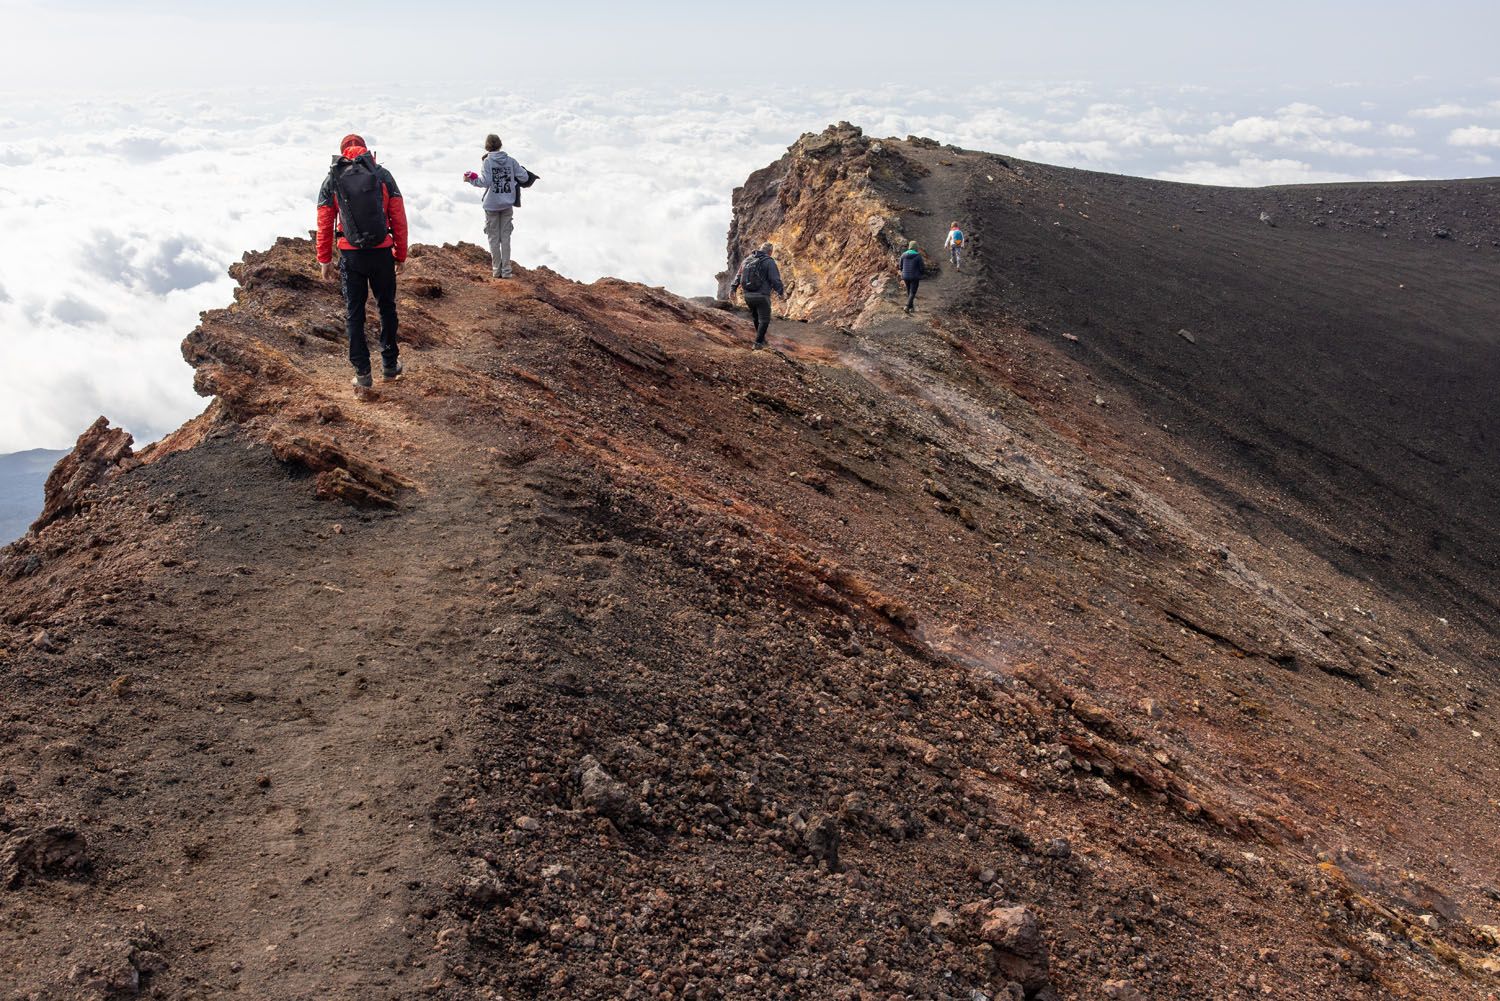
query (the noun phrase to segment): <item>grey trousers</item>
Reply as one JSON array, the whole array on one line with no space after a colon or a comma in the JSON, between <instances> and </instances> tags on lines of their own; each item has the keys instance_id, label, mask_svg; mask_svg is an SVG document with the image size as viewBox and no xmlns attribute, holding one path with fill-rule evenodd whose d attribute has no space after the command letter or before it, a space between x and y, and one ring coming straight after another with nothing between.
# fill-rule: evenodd
<instances>
[{"instance_id":1,"label":"grey trousers","mask_svg":"<svg viewBox=\"0 0 1500 1001\"><path fill-rule=\"evenodd\" d=\"M513 207L496 211L485 210L485 232L488 237L492 260L492 274L496 277L511 277L511 237L513 229Z\"/></svg>"}]
</instances>

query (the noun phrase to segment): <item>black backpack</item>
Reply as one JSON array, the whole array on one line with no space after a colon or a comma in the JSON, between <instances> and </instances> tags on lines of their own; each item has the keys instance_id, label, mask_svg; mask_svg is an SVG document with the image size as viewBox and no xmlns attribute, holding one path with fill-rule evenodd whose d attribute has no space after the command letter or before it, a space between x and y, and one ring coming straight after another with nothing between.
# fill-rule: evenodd
<instances>
[{"instance_id":1,"label":"black backpack","mask_svg":"<svg viewBox=\"0 0 1500 1001\"><path fill-rule=\"evenodd\" d=\"M355 248L362 249L376 248L386 241L390 233L386 212L383 188L378 168L368 152L351 161L339 160L331 169L333 187L339 212L339 235Z\"/></svg>"},{"instance_id":2,"label":"black backpack","mask_svg":"<svg viewBox=\"0 0 1500 1001\"><path fill-rule=\"evenodd\" d=\"M767 259L764 255L756 254L749 258L744 265L741 278L741 290L747 293L758 293L766 290L767 284L765 277L765 263Z\"/></svg>"}]
</instances>

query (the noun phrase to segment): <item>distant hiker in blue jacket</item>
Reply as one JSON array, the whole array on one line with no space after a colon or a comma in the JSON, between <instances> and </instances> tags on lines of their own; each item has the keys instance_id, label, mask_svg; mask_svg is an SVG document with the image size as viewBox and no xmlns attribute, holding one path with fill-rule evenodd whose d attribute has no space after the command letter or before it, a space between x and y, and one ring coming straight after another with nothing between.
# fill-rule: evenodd
<instances>
[{"instance_id":1,"label":"distant hiker in blue jacket","mask_svg":"<svg viewBox=\"0 0 1500 1001\"><path fill-rule=\"evenodd\" d=\"M492 276L498 279L512 278L511 259L511 241L514 208L520 205L520 189L531 185L536 177L502 150L502 141L498 135L489 134L484 143L485 152L480 172L469 171L464 174L464 181L485 190L483 205L486 217L485 226L492 257Z\"/></svg>"},{"instance_id":2,"label":"distant hiker in blue jacket","mask_svg":"<svg viewBox=\"0 0 1500 1001\"><path fill-rule=\"evenodd\" d=\"M777 265L771 255L774 249L772 243L764 243L746 258L730 286L729 292L731 299L737 289L741 291L755 325L756 337L753 346L754 351L766 348L766 336L771 320L771 291L785 299L786 295Z\"/></svg>"},{"instance_id":3,"label":"distant hiker in blue jacket","mask_svg":"<svg viewBox=\"0 0 1500 1001\"><path fill-rule=\"evenodd\" d=\"M915 241L910 241L907 250L900 256L899 267L900 274L909 295L903 312L913 313L919 285L924 273L925 267L924 261Z\"/></svg>"},{"instance_id":4,"label":"distant hiker in blue jacket","mask_svg":"<svg viewBox=\"0 0 1500 1001\"><path fill-rule=\"evenodd\" d=\"M961 264L962 252L966 242L966 235L961 228L958 221L954 221L946 238L945 247L950 250L950 257L955 269L961 271Z\"/></svg>"}]
</instances>

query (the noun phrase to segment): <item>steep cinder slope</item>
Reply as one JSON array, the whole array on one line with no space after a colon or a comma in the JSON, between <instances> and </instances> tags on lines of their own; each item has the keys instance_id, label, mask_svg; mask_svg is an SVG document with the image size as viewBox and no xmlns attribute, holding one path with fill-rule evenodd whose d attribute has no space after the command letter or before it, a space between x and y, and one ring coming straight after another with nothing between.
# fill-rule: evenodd
<instances>
[{"instance_id":1,"label":"steep cinder slope","mask_svg":"<svg viewBox=\"0 0 1500 1001\"><path fill-rule=\"evenodd\" d=\"M615 280L584 286L539 269L496 284L477 247L418 248L402 287L410 374L361 398L350 397L333 288L317 282L307 241L284 241L236 266L236 304L208 315L183 345L211 408L176 434L114 467L88 462L52 505L67 514L5 551L1 563L0 956L13 991L25 997L490 998L1484 997L1495 985L1497 770L1489 636L1458 621L1445 628L1292 541L1263 544L1218 496L1161 470L1182 445L1147 412L1045 339L963 309L965 285L939 277L916 323L898 316L875 276L890 242L934 220L915 214L935 151L837 129L794 146L784 180L734 232L741 240L784 239L795 313L831 322L777 325L771 352L750 353L744 318ZM81 441L79 458L105 454L107 430Z\"/></svg>"},{"instance_id":2,"label":"steep cinder slope","mask_svg":"<svg viewBox=\"0 0 1500 1001\"><path fill-rule=\"evenodd\" d=\"M1377 581L1447 618L1470 618L1493 629L1500 620L1494 582L1500 578L1500 445L1495 435L1500 393L1500 182L1493 180L1230 189L1177 184L1059 168L919 142L865 142L856 157L830 156L828 134L803 140L814 148L754 175L737 200L736 224L779 236L793 256L811 262L798 272L793 308L816 296L806 315L871 322L866 292L852 308L820 286L818 252L836 230L820 225L823 213L850 219L851 198L800 198L787 214L770 189L879 188L893 211L870 215L883 256L858 262L867 275L890 274L889 257L915 237L944 277L941 244L948 222L959 217L973 237L968 275L946 292L975 317L1023 324L1135 399L1194 451L1172 467L1237 511L1255 531L1289 534L1354 576ZM731 257L752 241L731 230ZM827 165L818 185L804 184L804 174ZM853 168L860 185L837 184Z\"/></svg>"}]
</instances>

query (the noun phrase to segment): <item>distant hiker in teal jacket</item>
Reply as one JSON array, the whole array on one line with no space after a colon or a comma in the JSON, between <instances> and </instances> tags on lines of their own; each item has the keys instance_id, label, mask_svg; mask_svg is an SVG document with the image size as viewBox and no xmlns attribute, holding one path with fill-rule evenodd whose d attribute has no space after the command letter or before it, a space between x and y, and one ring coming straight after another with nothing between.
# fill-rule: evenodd
<instances>
[{"instance_id":1,"label":"distant hiker in teal jacket","mask_svg":"<svg viewBox=\"0 0 1500 1001\"><path fill-rule=\"evenodd\" d=\"M966 236L958 221L954 221L946 238L945 247L950 250L951 261L956 270L961 270L962 252L966 242Z\"/></svg>"},{"instance_id":2,"label":"distant hiker in teal jacket","mask_svg":"<svg viewBox=\"0 0 1500 1001\"><path fill-rule=\"evenodd\" d=\"M904 311L909 314L913 312L919 285L925 269L924 261L915 241L910 241L907 250L900 256L899 267L900 275L907 289L908 296Z\"/></svg>"}]
</instances>

